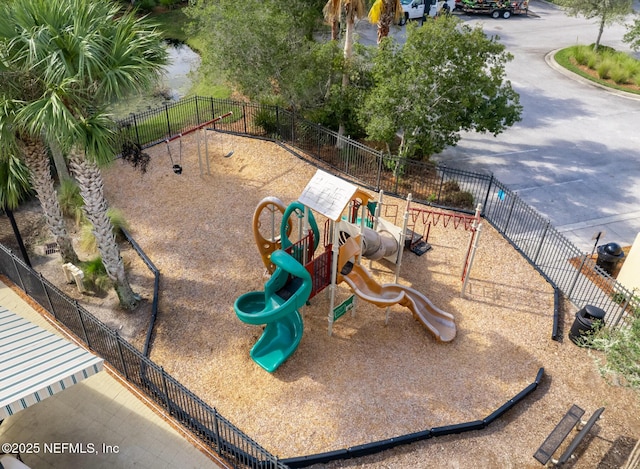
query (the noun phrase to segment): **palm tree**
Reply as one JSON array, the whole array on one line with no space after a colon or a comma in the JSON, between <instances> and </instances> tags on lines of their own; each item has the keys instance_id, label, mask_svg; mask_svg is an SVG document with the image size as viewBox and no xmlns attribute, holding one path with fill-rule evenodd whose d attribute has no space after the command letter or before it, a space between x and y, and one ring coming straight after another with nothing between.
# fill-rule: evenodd
<instances>
[{"instance_id":1,"label":"palm tree","mask_svg":"<svg viewBox=\"0 0 640 469\"><path fill-rule=\"evenodd\" d=\"M383 38L388 36L391 24L399 20L402 12L402 8L400 0L375 0L368 14L369 21L373 24L377 24L377 43L379 44Z\"/></svg>"},{"instance_id":2,"label":"palm tree","mask_svg":"<svg viewBox=\"0 0 640 469\"><path fill-rule=\"evenodd\" d=\"M344 92L349 85L349 75L348 71L353 53L353 34L355 27L355 20L364 17L364 12L365 8L363 0L328 0L323 9L325 20L333 24L335 20L340 18L344 11L345 21L345 37L344 50L345 68L342 78L342 88ZM343 121L339 125L337 146L342 147L342 138L345 130ZM332 40L333 38L333 26L332 27Z\"/></svg>"},{"instance_id":3,"label":"palm tree","mask_svg":"<svg viewBox=\"0 0 640 469\"><path fill-rule=\"evenodd\" d=\"M102 109L107 103L144 90L153 84L161 73L167 57L160 33L145 19L139 19L110 0L24 0L4 7L0 14L0 57L4 57L8 68L21 70L38 83L39 94L34 98L24 102L16 114L16 121L32 136L46 135L60 143L65 153L70 155L72 172L78 181L84 201L87 218L94 224L94 230L102 260L118 294L122 306L131 310L137 304L138 298L131 289L125 274L124 267L106 212L108 206L104 196L99 166L110 162L114 156L114 127Z\"/></svg>"},{"instance_id":4,"label":"palm tree","mask_svg":"<svg viewBox=\"0 0 640 469\"><path fill-rule=\"evenodd\" d=\"M325 19L331 26L331 41L338 41L339 31L339 27L340 19L342 12L342 0L328 0L323 9L323 14Z\"/></svg>"},{"instance_id":5,"label":"palm tree","mask_svg":"<svg viewBox=\"0 0 640 469\"><path fill-rule=\"evenodd\" d=\"M0 91L2 95L0 99L0 152L4 155L15 155L20 154L30 173L31 184L42 207L46 223L58 246L64 262L78 263L78 258L67 231L62 211L59 204L53 178L50 170L48 154L41 138L20 129L15 119L22 100L28 100L29 96L33 96L33 82L27 74L12 72L3 67L4 63L0 63ZM17 96L21 96L21 102L13 98ZM1 38L4 31L0 31Z\"/></svg>"}]
</instances>

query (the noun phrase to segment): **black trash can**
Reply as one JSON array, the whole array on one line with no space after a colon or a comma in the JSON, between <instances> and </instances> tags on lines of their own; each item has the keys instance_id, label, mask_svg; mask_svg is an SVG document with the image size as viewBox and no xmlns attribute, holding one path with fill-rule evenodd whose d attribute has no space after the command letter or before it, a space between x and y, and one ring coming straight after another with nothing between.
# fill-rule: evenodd
<instances>
[{"instance_id":1,"label":"black trash can","mask_svg":"<svg viewBox=\"0 0 640 469\"><path fill-rule=\"evenodd\" d=\"M580 340L591 332L595 330L596 321L604 322L605 311L592 305L587 305L576 313L574 322L569 333L569 338L578 345L583 345Z\"/></svg>"},{"instance_id":2,"label":"black trash can","mask_svg":"<svg viewBox=\"0 0 640 469\"><path fill-rule=\"evenodd\" d=\"M616 243L609 243L604 245L599 246L597 250L597 260L596 265L603 269L607 273L612 276L617 264L624 258L624 253L621 247Z\"/></svg>"}]
</instances>

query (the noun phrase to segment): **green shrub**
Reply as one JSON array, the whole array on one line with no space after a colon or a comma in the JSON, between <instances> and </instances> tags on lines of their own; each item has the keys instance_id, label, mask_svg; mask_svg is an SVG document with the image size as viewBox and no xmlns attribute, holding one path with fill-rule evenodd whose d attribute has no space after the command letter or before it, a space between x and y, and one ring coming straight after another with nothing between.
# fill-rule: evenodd
<instances>
[{"instance_id":1,"label":"green shrub","mask_svg":"<svg viewBox=\"0 0 640 469\"><path fill-rule=\"evenodd\" d=\"M84 202L80 193L79 187L75 181L71 179L63 179L58 192L58 199L63 215L74 219L77 226L79 226L84 220L84 215L83 210Z\"/></svg>"},{"instance_id":2,"label":"green shrub","mask_svg":"<svg viewBox=\"0 0 640 469\"><path fill-rule=\"evenodd\" d=\"M259 127L261 127L267 136L272 137L277 136L279 129L278 115L276 109L267 107L262 105L259 110L255 115L254 120L254 124Z\"/></svg>"},{"instance_id":3,"label":"green shrub","mask_svg":"<svg viewBox=\"0 0 640 469\"><path fill-rule=\"evenodd\" d=\"M464 208L473 208L474 204L474 200L473 195L469 192L461 190L457 181L451 180L444 183L441 190L442 191L440 203L449 207Z\"/></svg>"},{"instance_id":4,"label":"green shrub","mask_svg":"<svg viewBox=\"0 0 640 469\"><path fill-rule=\"evenodd\" d=\"M603 79L607 79L611 77L611 73L612 69L616 67L614 60L609 57L605 57L599 62L595 68L599 78Z\"/></svg>"},{"instance_id":5,"label":"green shrub","mask_svg":"<svg viewBox=\"0 0 640 469\"><path fill-rule=\"evenodd\" d=\"M157 5L157 4L156 0L140 0L136 3L136 7L141 10L146 11L152 11Z\"/></svg>"},{"instance_id":6,"label":"green shrub","mask_svg":"<svg viewBox=\"0 0 640 469\"><path fill-rule=\"evenodd\" d=\"M604 359L600 361L599 365L602 375L616 377L616 382L635 389L640 389L640 317L635 317L629 327L625 327L612 331L607 328L602 328L596 333L586 339L588 345L593 348L604 352Z\"/></svg>"},{"instance_id":7,"label":"green shrub","mask_svg":"<svg viewBox=\"0 0 640 469\"><path fill-rule=\"evenodd\" d=\"M588 64L590 59L595 58L596 54L591 47L582 45L583 46L573 46L572 50L571 50L570 54L572 54L577 64L584 66Z\"/></svg>"},{"instance_id":8,"label":"green shrub","mask_svg":"<svg viewBox=\"0 0 640 469\"><path fill-rule=\"evenodd\" d=\"M175 7L179 2L180 4L180 0L159 0L160 7L161 6L166 7L171 9Z\"/></svg>"},{"instance_id":9,"label":"green shrub","mask_svg":"<svg viewBox=\"0 0 640 469\"><path fill-rule=\"evenodd\" d=\"M80 267L84 273L84 283L85 287L96 292L107 292L112 288L113 284L107 273L101 258L97 257L86 262L82 262Z\"/></svg>"},{"instance_id":10,"label":"green shrub","mask_svg":"<svg viewBox=\"0 0 640 469\"><path fill-rule=\"evenodd\" d=\"M629 82L630 76L628 70L618 65L611 69L610 74L610 78L617 84L625 84Z\"/></svg>"}]
</instances>

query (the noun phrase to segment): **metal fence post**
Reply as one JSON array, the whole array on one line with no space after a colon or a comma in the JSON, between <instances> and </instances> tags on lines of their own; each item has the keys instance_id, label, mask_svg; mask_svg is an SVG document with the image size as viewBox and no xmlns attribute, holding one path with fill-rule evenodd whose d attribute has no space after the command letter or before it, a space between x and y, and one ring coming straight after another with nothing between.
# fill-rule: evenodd
<instances>
[{"instance_id":1,"label":"metal fence post","mask_svg":"<svg viewBox=\"0 0 640 469\"><path fill-rule=\"evenodd\" d=\"M548 230L550 225L550 220L547 220L547 222L545 226L544 231L540 240L540 243L536 251L536 253L533 259L533 264L537 266L537 261L538 257L543 245Z\"/></svg>"},{"instance_id":2,"label":"metal fence post","mask_svg":"<svg viewBox=\"0 0 640 469\"><path fill-rule=\"evenodd\" d=\"M131 113L132 118L135 132L136 136L136 141L137 145L142 146L142 144L140 138L138 126L136 116L134 113Z\"/></svg>"},{"instance_id":3,"label":"metal fence post","mask_svg":"<svg viewBox=\"0 0 640 469\"><path fill-rule=\"evenodd\" d=\"M80 311L80 306L77 300L75 300L74 303L75 309L82 328L85 339L85 342L90 349L91 349L91 345L86 330L84 322L82 318L82 315Z\"/></svg>"},{"instance_id":4,"label":"metal fence post","mask_svg":"<svg viewBox=\"0 0 640 469\"><path fill-rule=\"evenodd\" d=\"M124 374L126 379L129 380L129 377L127 369L122 350L121 341L118 331L116 329L115 333L115 337L118 351L120 359L122 366L122 370Z\"/></svg>"},{"instance_id":5,"label":"metal fence post","mask_svg":"<svg viewBox=\"0 0 640 469\"><path fill-rule=\"evenodd\" d=\"M441 199L442 190L444 183L445 173L446 167L443 167L441 171L441 175L442 175L438 191L438 192L437 200L439 204Z\"/></svg>"},{"instance_id":6,"label":"metal fence post","mask_svg":"<svg viewBox=\"0 0 640 469\"><path fill-rule=\"evenodd\" d=\"M376 192L378 192L381 190L380 186L381 180L381 176L383 160L383 151L379 152L378 163L377 173L376 182Z\"/></svg>"},{"instance_id":7,"label":"metal fence post","mask_svg":"<svg viewBox=\"0 0 640 469\"><path fill-rule=\"evenodd\" d=\"M247 128L246 108L246 106L244 103L242 106L243 119L244 127L244 133L246 134L248 133Z\"/></svg>"},{"instance_id":8,"label":"metal fence post","mask_svg":"<svg viewBox=\"0 0 640 469\"><path fill-rule=\"evenodd\" d=\"M43 276L40 272L39 274L39 278L46 297L49 304L50 309L49 310L50 313L53 314L54 318L56 317L53 305L51 301L49 293L45 285Z\"/></svg>"},{"instance_id":9,"label":"metal fence post","mask_svg":"<svg viewBox=\"0 0 640 469\"><path fill-rule=\"evenodd\" d=\"M492 172L491 174L485 197L485 199L483 205L483 209L486 209L488 203L489 197L492 188L494 177Z\"/></svg>"},{"instance_id":10,"label":"metal fence post","mask_svg":"<svg viewBox=\"0 0 640 469\"><path fill-rule=\"evenodd\" d=\"M199 112L198 99L200 98L197 96L195 96L195 103L196 113L197 125L200 125L201 123Z\"/></svg>"},{"instance_id":11,"label":"metal fence post","mask_svg":"<svg viewBox=\"0 0 640 469\"><path fill-rule=\"evenodd\" d=\"M168 110L168 104L165 104L165 113L167 121L168 136L170 137L171 135L171 131L170 118Z\"/></svg>"},{"instance_id":12,"label":"metal fence post","mask_svg":"<svg viewBox=\"0 0 640 469\"><path fill-rule=\"evenodd\" d=\"M508 226L510 222L514 206L515 206L516 198L515 194L512 193L513 196L512 203L510 207L506 222L502 232L504 234L506 234Z\"/></svg>"},{"instance_id":13,"label":"metal fence post","mask_svg":"<svg viewBox=\"0 0 640 469\"><path fill-rule=\"evenodd\" d=\"M215 440L216 450L220 455L221 453L220 437L219 422L218 413L216 409L214 407L214 424Z\"/></svg>"},{"instance_id":14,"label":"metal fence post","mask_svg":"<svg viewBox=\"0 0 640 469\"><path fill-rule=\"evenodd\" d=\"M169 396L168 391L168 387L166 381L166 374L163 367L160 368L161 372L161 375L163 388L163 392L164 392L167 409L167 410L171 416L173 413L171 409Z\"/></svg>"},{"instance_id":15,"label":"metal fence post","mask_svg":"<svg viewBox=\"0 0 640 469\"><path fill-rule=\"evenodd\" d=\"M14 270L19 281L20 281L21 289L26 292L26 287L25 289L24 283L21 277L20 272L17 266L16 259L15 255L11 252L11 257L14 269Z\"/></svg>"}]
</instances>

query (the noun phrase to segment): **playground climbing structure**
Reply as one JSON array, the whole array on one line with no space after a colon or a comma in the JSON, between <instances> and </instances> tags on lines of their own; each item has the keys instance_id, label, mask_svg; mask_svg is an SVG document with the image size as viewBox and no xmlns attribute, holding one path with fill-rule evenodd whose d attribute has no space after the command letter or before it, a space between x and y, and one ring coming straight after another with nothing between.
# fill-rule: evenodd
<instances>
[{"instance_id":1,"label":"playground climbing structure","mask_svg":"<svg viewBox=\"0 0 640 469\"><path fill-rule=\"evenodd\" d=\"M252 358L267 371L273 372L295 351L302 337L303 322L300 310L307 302L325 288L329 288L330 301L328 317L328 334L332 335L333 324L344 312L336 315L336 310L347 303L355 315L356 298L386 309L388 322L390 307L397 304L409 309L415 318L439 341L450 342L456 337L454 316L438 308L421 292L398 283L400 269L406 238L405 233L416 234L408 228L410 218L416 228L418 211L411 212L411 198L409 194L401 228L379 216L384 194L376 200L350 183L318 169L297 200L287 206L275 197L267 197L260 202L254 213L253 222L254 237L263 262L271 277L265 284L264 291L246 293L236 300L234 307L239 319L249 324L266 324L264 332L251 351ZM380 284L361 263L361 258L368 258L370 262L384 260L395 264L395 283ZM354 294L342 304L336 307L337 285L343 282ZM314 212L326 217L323 249L318 250L320 235Z\"/></svg>"}]
</instances>

